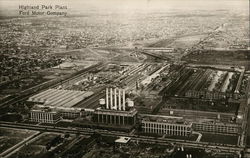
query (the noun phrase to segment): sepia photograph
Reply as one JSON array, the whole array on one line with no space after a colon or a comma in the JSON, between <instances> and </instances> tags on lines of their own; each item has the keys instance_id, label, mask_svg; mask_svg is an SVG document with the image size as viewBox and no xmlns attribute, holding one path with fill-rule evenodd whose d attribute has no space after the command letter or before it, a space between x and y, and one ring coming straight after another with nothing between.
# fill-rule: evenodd
<instances>
[{"instance_id":1,"label":"sepia photograph","mask_svg":"<svg viewBox=\"0 0 250 158\"><path fill-rule=\"evenodd\" d=\"M0 0L0 158L250 158L250 17L249 0Z\"/></svg>"}]
</instances>

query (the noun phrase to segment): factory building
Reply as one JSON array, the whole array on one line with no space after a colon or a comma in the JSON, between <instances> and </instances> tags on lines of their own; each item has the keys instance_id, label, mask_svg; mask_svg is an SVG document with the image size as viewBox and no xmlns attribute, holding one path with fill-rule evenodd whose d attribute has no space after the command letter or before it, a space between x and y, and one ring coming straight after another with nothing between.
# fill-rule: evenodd
<instances>
[{"instance_id":1,"label":"factory building","mask_svg":"<svg viewBox=\"0 0 250 158\"><path fill-rule=\"evenodd\" d=\"M60 115L61 114L57 112L52 110L53 109L47 108L42 108L40 107L36 109L32 109L30 113L30 120L34 122L49 123L56 123L61 119Z\"/></svg>"},{"instance_id":2,"label":"factory building","mask_svg":"<svg viewBox=\"0 0 250 158\"><path fill-rule=\"evenodd\" d=\"M86 98L94 94L90 91L81 91L71 90L53 89L49 89L47 90L32 96L27 100L27 102L35 104L42 104L47 106L56 107L70 108L74 106Z\"/></svg>"},{"instance_id":3,"label":"factory building","mask_svg":"<svg viewBox=\"0 0 250 158\"><path fill-rule=\"evenodd\" d=\"M191 134L192 130L192 123L186 121L181 117L162 116L160 115L144 115L143 114L141 123L142 127L142 131L145 133L148 133L164 135L164 134L169 135L183 136L187 136Z\"/></svg>"},{"instance_id":4,"label":"factory building","mask_svg":"<svg viewBox=\"0 0 250 158\"><path fill-rule=\"evenodd\" d=\"M192 127L194 131L200 131L216 133L232 134L236 134L240 133L241 129L240 131L240 126L236 124L223 123L219 122L220 123L206 122L193 122L193 123Z\"/></svg>"},{"instance_id":5,"label":"factory building","mask_svg":"<svg viewBox=\"0 0 250 158\"><path fill-rule=\"evenodd\" d=\"M49 89L47 90L32 96L26 101L32 105L35 104L35 107L36 111L39 107L42 111L45 107L46 108L53 110L53 111L59 113L62 118L67 119L74 119L81 116L82 112L83 109L75 107L78 103L85 99L93 94L93 92L89 91L81 91L69 90L53 89Z\"/></svg>"},{"instance_id":6,"label":"factory building","mask_svg":"<svg viewBox=\"0 0 250 158\"><path fill-rule=\"evenodd\" d=\"M212 100L216 100L228 98L233 98L233 94L224 92L218 92L202 91L189 90L185 93L185 97L192 98L208 99Z\"/></svg>"},{"instance_id":7,"label":"factory building","mask_svg":"<svg viewBox=\"0 0 250 158\"><path fill-rule=\"evenodd\" d=\"M133 101L132 101L127 98L125 98L125 91L124 89L112 88L106 88L106 98L104 99L100 99L100 107L95 110L93 116L93 122L100 124L113 125L126 125L131 126L135 125L136 121L137 111L133 106Z\"/></svg>"},{"instance_id":8,"label":"factory building","mask_svg":"<svg viewBox=\"0 0 250 158\"><path fill-rule=\"evenodd\" d=\"M81 117L82 113L82 110L79 108L68 108L58 107L53 109L55 109L55 111L59 112L62 118L67 119L74 119L80 117Z\"/></svg>"},{"instance_id":9,"label":"factory building","mask_svg":"<svg viewBox=\"0 0 250 158\"><path fill-rule=\"evenodd\" d=\"M137 112L136 109L134 109L130 111L114 111L102 109L98 109L94 112L93 121L100 124L104 124L121 125L135 125L136 121L136 116Z\"/></svg>"}]
</instances>

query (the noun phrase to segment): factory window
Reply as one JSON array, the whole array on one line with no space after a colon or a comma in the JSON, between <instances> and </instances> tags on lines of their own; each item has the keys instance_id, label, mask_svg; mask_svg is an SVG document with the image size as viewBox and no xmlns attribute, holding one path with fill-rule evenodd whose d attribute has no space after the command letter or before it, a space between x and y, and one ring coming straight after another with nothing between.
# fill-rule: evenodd
<instances>
[{"instance_id":1,"label":"factory window","mask_svg":"<svg viewBox=\"0 0 250 158\"><path fill-rule=\"evenodd\" d=\"M115 116L112 115L111 118L111 124L115 124Z\"/></svg>"}]
</instances>

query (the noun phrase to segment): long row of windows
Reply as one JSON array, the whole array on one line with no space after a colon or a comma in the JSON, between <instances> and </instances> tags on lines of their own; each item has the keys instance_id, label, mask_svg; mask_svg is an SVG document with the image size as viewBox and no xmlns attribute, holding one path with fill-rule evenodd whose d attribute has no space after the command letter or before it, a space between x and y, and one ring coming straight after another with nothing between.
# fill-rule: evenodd
<instances>
[{"instance_id":1,"label":"long row of windows","mask_svg":"<svg viewBox=\"0 0 250 158\"><path fill-rule=\"evenodd\" d=\"M146 133L152 133L161 134L174 135L185 136L189 133L191 132L185 130L179 131L168 129L169 130L164 129L154 128L143 128L143 131Z\"/></svg>"},{"instance_id":2,"label":"long row of windows","mask_svg":"<svg viewBox=\"0 0 250 158\"><path fill-rule=\"evenodd\" d=\"M218 125L210 124L212 125L208 124L200 124L194 123L193 126L194 130L201 131L217 132L224 133L222 132L229 133L236 133L238 132L238 128L237 127L227 126Z\"/></svg>"},{"instance_id":3,"label":"long row of windows","mask_svg":"<svg viewBox=\"0 0 250 158\"><path fill-rule=\"evenodd\" d=\"M187 125L171 124L162 123L148 122L143 122L142 125L143 131L146 133L154 133L161 134L174 135L183 136L187 136L187 134L191 132L191 128Z\"/></svg>"},{"instance_id":4,"label":"long row of windows","mask_svg":"<svg viewBox=\"0 0 250 158\"><path fill-rule=\"evenodd\" d=\"M119 116L109 115L95 114L93 118L94 123L95 122L107 124L111 124L124 125L134 125L135 123L136 118L134 117Z\"/></svg>"},{"instance_id":5,"label":"long row of windows","mask_svg":"<svg viewBox=\"0 0 250 158\"><path fill-rule=\"evenodd\" d=\"M80 111L79 113L77 112L60 112L61 116L64 118L76 118L80 116Z\"/></svg>"},{"instance_id":6,"label":"long row of windows","mask_svg":"<svg viewBox=\"0 0 250 158\"><path fill-rule=\"evenodd\" d=\"M155 128L164 129L179 130L191 130L191 128L186 125L171 124L167 124L163 123L165 124L153 123L147 122L149 123L142 123L142 127L147 128Z\"/></svg>"},{"instance_id":7,"label":"long row of windows","mask_svg":"<svg viewBox=\"0 0 250 158\"><path fill-rule=\"evenodd\" d=\"M60 119L59 114L52 113L36 112L31 112L31 120L37 122L42 122L53 123L59 120Z\"/></svg>"}]
</instances>

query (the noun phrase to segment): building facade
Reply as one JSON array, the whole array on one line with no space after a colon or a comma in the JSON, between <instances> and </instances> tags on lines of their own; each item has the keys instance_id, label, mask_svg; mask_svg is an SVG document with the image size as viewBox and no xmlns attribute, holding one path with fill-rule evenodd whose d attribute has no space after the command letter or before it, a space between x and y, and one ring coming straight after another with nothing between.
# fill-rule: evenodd
<instances>
[{"instance_id":1,"label":"building facade","mask_svg":"<svg viewBox=\"0 0 250 158\"><path fill-rule=\"evenodd\" d=\"M107 125L127 125L132 126L136 124L137 112L137 111L133 106L133 101L129 100L129 98L125 98L125 91L124 89L112 88L106 88L106 95L105 99L100 99L100 107L94 110L93 117L92 116L93 122L94 122L100 125L100 124Z\"/></svg>"},{"instance_id":2,"label":"building facade","mask_svg":"<svg viewBox=\"0 0 250 158\"><path fill-rule=\"evenodd\" d=\"M219 123L215 123L199 122L194 122L192 126L193 130L197 131L201 131L217 133L232 134L236 134L240 132L240 126L236 124L231 124Z\"/></svg>"},{"instance_id":3,"label":"building facade","mask_svg":"<svg viewBox=\"0 0 250 158\"><path fill-rule=\"evenodd\" d=\"M37 110L31 110L30 115L30 120L34 122L49 123L56 123L61 119L60 114L60 113L53 111L50 110L52 109L39 109Z\"/></svg>"},{"instance_id":4,"label":"building facade","mask_svg":"<svg viewBox=\"0 0 250 158\"><path fill-rule=\"evenodd\" d=\"M122 125L135 125L136 123L137 113L136 109L132 109L129 111L117 111L101 109L97 109L94 113L93 116L93 122L101 124L105 124Z\"/></svg>"},{"instance_id":5,"label":"building facade","mask_svg":"<svg viewBox=\"0 0 250 158\"><path fill-rule=\"evenodd\" d=\"M148 133L164 135L164 134L169 135L183 136L187 136L191 134L192 130L192 123L180 120L180 118L175 118L171 117L167 118L166 116L153 116L154 118L150 118L151 116L145 118L143 118L141 124L142 130L144 133Z\"/></svg>"}]
</instances>

